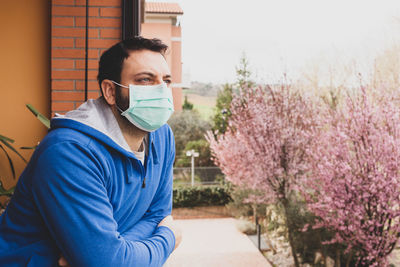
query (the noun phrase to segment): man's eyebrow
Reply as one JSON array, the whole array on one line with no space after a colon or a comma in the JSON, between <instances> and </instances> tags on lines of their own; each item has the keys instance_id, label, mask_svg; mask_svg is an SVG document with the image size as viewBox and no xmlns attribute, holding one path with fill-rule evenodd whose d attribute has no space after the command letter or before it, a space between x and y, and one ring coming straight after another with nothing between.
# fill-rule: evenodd
<instances>
[{"instance_id":1,"label":"man's eyebrow","mask_svg":"<svg viewBox=\"0 0 400 267\"><path fill-rule=\"evenodd\" d=\"M141 72L134 75L135 76L144 75L148 75L152 77L156 76L154 73L150 72ZM167 74L162 77L164 78L169 78L173 77L169 74Z\"/></svg>"},{"instance_id":2,"label":"man's eyebrow","mask_svg":"<svg viewBox=\"0 0 400 267\"><path fill-rule=\"evenodd\" d=\"M154 77L155 75L153 73L149 72L141 72L136 74L133 76L144 75L148 75Z\"/></svg>"}]
</instances>

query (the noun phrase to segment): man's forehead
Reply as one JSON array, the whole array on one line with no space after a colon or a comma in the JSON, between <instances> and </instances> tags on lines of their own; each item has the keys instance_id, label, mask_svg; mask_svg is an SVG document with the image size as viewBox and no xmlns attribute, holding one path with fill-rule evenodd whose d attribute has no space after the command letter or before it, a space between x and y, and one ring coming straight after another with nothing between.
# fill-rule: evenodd
<instances>
[{"instance_id":1,"label":"man's forehead","mask_svg":"<svg viewBox=\"0 0 400 267\"><path fill-rule=\"evenodd\" d=\"M131 71L149 71L161 73L166 74L171 74L167 63L163 55L158 52L156 52L149 50L138 50L129 52L129 57L124 60L124 68L128 68Z\"/></svg>"}]
</instances>

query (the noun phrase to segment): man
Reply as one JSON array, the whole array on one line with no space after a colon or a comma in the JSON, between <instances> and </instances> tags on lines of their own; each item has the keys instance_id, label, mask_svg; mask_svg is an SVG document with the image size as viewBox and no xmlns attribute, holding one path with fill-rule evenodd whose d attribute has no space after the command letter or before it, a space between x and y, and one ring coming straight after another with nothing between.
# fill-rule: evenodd
<instances>
[{"instance_id":1,"label":"man","mask_svg":"<svg viewBox=\"0 0 400 267\"><path fill-rule=\"evenodd\" d=\"M102 94L100 98L88 101L75 110L51 120L51 130L38 147L20 178L13 197L6 210L0 218L0 266L54 266L59 262L67 262L72 266L161 266L180 241L181 237L170 216L172 205L172 169L175 153L173 133L166 123L173 111L170 71L164 57L167 47L160 40L137 37L120 42L104 52L99 63L98 79Z\"/></svg>"}]
</instances>

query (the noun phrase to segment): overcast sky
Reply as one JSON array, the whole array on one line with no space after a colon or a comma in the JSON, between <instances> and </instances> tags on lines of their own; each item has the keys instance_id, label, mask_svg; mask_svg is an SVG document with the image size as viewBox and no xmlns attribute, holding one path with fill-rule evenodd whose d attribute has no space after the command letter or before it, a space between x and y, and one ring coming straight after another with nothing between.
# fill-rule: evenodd
<instances>
[{"instance_id":1,"label":"overcast sky","mask_svg":"<svg viewBox=\"0 0 400 267\"><path fill-rule=\"evenodd\" d=\"M322 57L334 61L345 61L351 58L355 58L360 66L360 70L371 62L374 55L386 47L398 42L400 33L400 0L244 0L169 0L169 2L178 2L184 11L181 21L182 33L182 59L185 72L189 72L192 81L212 82L216 83L233 82L235 78L235 67L238 63L241 55L245 52L249 60L252 72L258 80L270 81L282 76L284 72L294 76L309 63Z\"/></svg>"}]
</instances>

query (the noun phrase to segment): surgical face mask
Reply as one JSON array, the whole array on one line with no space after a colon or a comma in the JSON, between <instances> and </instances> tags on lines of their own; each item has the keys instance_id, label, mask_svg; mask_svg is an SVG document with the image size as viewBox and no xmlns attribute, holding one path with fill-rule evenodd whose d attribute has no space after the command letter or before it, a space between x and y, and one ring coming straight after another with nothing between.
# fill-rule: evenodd
<instances>
[{"instance_id":1,"label":"surgical face mask","mask_svg":"<svg viewBox=\"0 0 400 267\"><path fill-rule=\"evenodd\" d=\"M129 107L124 112L116 105L122 116L126 117L133 125L142 130L149 132L156 130L166 123L174 111L172 92L163 81L161 84L148 86L129 84L129 87L120 84L113 81L115 84L125 88L129 88Z\"/></svg>"}]
</instances>

